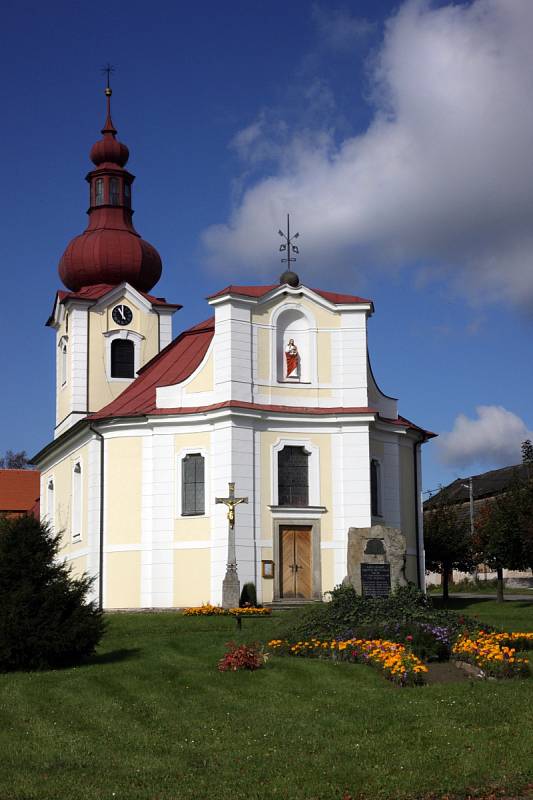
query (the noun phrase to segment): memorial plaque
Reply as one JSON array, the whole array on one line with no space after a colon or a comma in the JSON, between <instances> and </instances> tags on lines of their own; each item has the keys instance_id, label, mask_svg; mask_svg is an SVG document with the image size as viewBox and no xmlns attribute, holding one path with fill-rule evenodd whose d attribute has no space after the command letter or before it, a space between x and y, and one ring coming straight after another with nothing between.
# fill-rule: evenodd
<instances>
[{"instance_id":1,"label":"memorial plaque","mask_svg":"<svg viewBox=\"0 0 533 800\"><path fill-rule=\"evenodd\" d=\"M361 575L362 595L369 597L384 597L390 594L391 587L390 564L373 564L361 563Z\"/></svg>"}]
</instances>

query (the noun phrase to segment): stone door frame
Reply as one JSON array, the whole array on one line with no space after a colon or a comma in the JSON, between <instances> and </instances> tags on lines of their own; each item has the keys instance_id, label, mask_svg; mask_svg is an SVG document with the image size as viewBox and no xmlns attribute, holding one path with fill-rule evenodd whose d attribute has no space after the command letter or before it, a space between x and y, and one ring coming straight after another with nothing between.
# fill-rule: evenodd
<instances>
[{"instance_id":1,"label":"stone door frame","mask_svg":"<svg viewBox=\"0 0 533 800\"><path fill-rule=\"evenodd\" d=\"M322 597L321 556L321 532L320 519L310 519L291 517L287 518L274 518L273 523L273 559L276 565L273 592L273 602L283 600L281 592L282 584L282 577L280 568L281 560L281 532L283 528L305 527L310 529L312 566L311 575L311 599L321 601Z\"/></svg>"}]
</instances>

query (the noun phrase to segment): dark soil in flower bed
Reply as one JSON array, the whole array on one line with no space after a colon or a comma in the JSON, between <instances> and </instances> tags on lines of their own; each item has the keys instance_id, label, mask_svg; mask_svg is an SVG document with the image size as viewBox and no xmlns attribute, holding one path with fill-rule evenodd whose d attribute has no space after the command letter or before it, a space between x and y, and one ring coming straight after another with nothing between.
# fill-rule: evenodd
<instances>
[{"instance_id":1,"label":"dark soil in flower bed","mask_svg":"<svg viewBox=\"0 0 533 800\"><path fill-rule=\"evenodd\" d=\"M446 662L428 663L428 671L425 675L425 683L430 685L435 684L440 684L457 683L472 680L480 680L468 674L463 670L457 667L453 661Z\"/></svg>"}]
</instances>

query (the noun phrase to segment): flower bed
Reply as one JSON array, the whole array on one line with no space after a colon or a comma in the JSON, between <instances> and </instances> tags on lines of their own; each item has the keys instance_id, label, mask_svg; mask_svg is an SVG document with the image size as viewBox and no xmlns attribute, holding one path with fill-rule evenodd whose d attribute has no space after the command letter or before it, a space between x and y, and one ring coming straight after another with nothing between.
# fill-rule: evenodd
<instances>
[{"instance_id":1,"label":"flower bed","mask_svg":"<svg viewBox=\"0 0 533 800\"><path fill-rule=\"evenodd\" d=\"M269 641L269 646L276 652L296 656L315 657L369 664L380 669L387 678L397 684L403 686L420 684L424 682L424 675L427 671L427 667L405 645L395 642L379 639L368 640L364 639L334 640L322 640L313 638L307 641L302 641L292 644L284 640L277 639Z\"/></svg>"},{"instance_id":2,"label":"flower bed","mask_svg":"<svg viewBox=\"0 0 533 800\"><path fill-rule=\"evenodd\" d=\"M249 606L241 608L224 609L218 606L214 606L210 604L205 604L199 607L191 607L183 609L183 614L187 616L226 616L230 615L237 616L267 616L271 615L271 609L262 607L253 607Z\"/></svg>"},{"instance_id":3,"label":"flower bed","mask_svg":"<svg viewBox=\"0 0 533 800\"><path fill-rule=\"evenodd\" d=\"M223 658L218 661L218 670L222 672L244 670L254 671L263 667L267 660L268 656L263 651L259 644L255 643L250 645L244 644L238 645L234 642L230 642L226 644L227 650Z\"/></svg>"},{"instance_id":4,"label":"flower bed","mask_svg":"<svg viewBox=\"0 0 533 800\"><path fill-rule=\"evenodd\" d=\"M533 647L533 633L502 633L479 631L475 637L465 634L459 636L452 649L452 655L455 659L474 664L480 668L487 677L506 678L524 676L530 673L528 659L516 656L517 649L528 649Z\"/></svg>"}]
</instances>

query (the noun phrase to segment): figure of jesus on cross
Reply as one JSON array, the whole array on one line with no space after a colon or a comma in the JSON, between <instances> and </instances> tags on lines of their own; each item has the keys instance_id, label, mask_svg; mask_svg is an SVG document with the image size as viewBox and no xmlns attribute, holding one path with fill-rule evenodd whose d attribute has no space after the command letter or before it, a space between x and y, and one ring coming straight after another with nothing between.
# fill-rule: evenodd
<instances>
[{"instance_id":1,"label":"figure of jesus on cross","mask_svg":"<svg viewBox=\"0 0 533 800\"><path fill-rule=\"evenodd\" d=\"M223 608L233 608L238 607L240 596L240 585L237 570L235 539L235 506L241 503L248 503L248 497L239 498L235 496L235 482L229 482L229 488L228 497L215 497L216 504L222 503L227 506L228 532L228 553L226 573L223 583L222 600L222 604Z\"/></svg>"}]
</instances>

